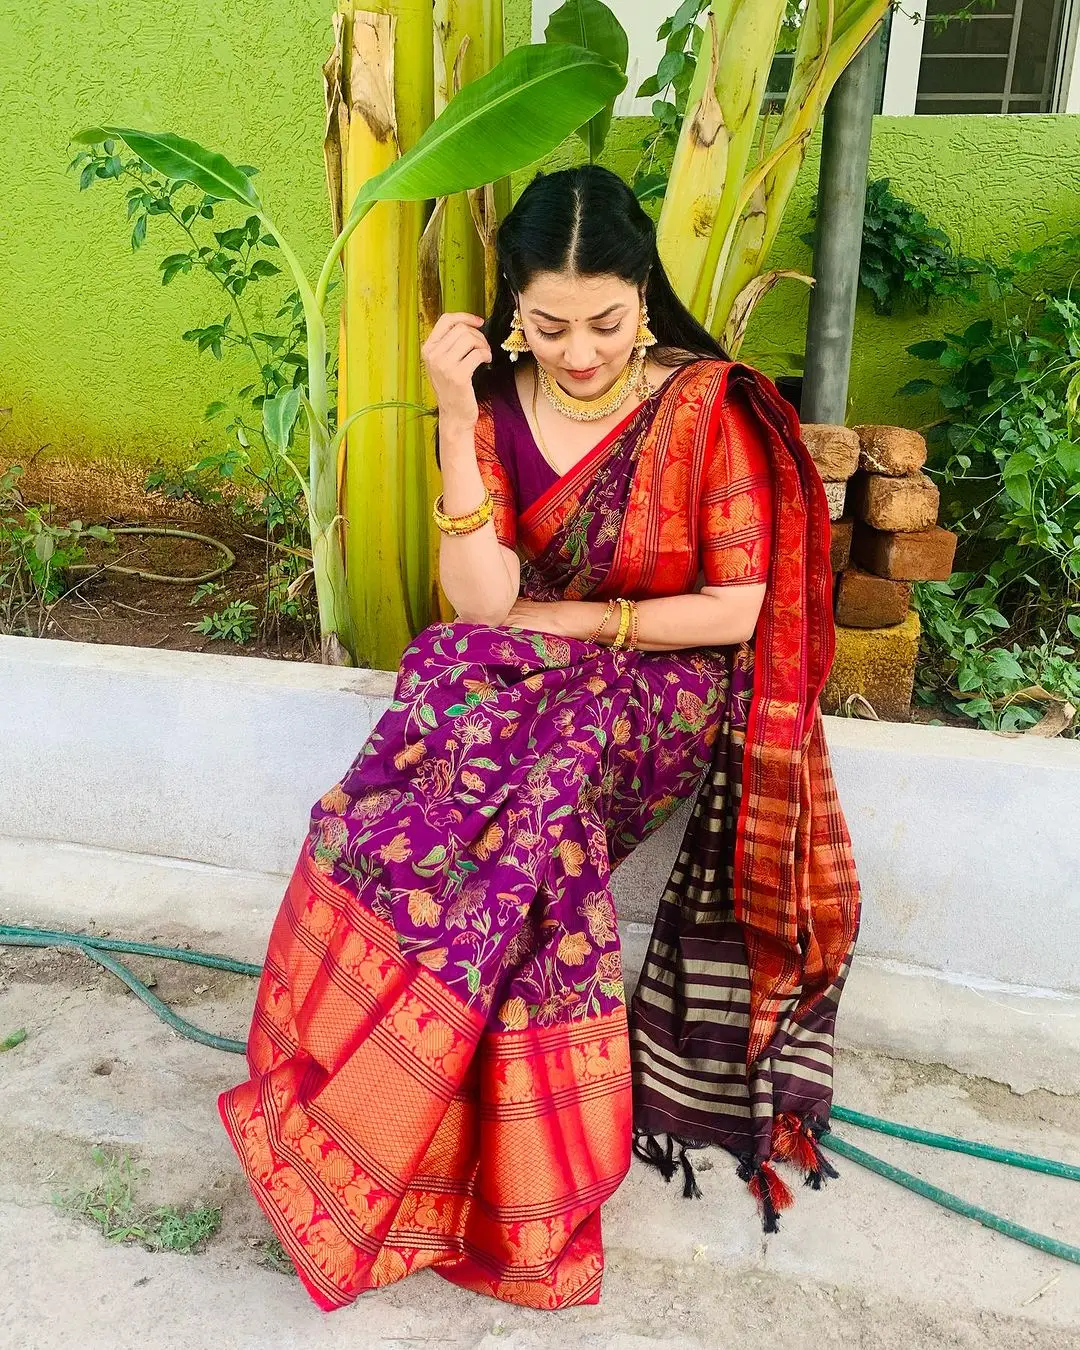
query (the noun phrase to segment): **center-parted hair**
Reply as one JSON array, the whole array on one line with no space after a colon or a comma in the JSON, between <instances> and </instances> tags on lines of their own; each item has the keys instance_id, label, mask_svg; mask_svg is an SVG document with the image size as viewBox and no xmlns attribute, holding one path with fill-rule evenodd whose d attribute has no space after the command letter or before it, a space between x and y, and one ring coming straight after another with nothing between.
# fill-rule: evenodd
<instances>
[{"instance_id":1,"label":"center-parted hair","mask_svg":"<svg viewBox=\"0 0 1080 1350\"><path fill-rule=\"evenodd\" d=\"M569 273L584 277L608 275L645 289L651 328L658 340L652 354L663 364L677 365L694 358L726 356L721 346L684 306L673 291L657 252L655 227L630 188L617 174L594 164L535 176L499 226L496 243L498 282L493 308L483 330L493 352L493 362L477 370L476 385L479 395L510 374L511 364L501 345L510 332L515 299L540 272Z\"/></svg>"}]
</instances>

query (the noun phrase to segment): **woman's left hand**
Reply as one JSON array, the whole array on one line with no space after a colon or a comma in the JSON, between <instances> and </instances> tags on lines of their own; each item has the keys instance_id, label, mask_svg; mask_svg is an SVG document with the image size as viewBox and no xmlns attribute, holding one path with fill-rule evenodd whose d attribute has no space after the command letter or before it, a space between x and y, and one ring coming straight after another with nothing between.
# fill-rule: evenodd
<instances>
[{"instance_id":1,"label":"woman's left hand","mask_svg":"<svg viewBox=\"0 0 1080 1350\"><path fill-rule=\"evenodd\" d=\"M504 625L560 636L564 635L559 620L559 602L538 602L519 597L504 621Z\"/></svg>"}]
</instances>

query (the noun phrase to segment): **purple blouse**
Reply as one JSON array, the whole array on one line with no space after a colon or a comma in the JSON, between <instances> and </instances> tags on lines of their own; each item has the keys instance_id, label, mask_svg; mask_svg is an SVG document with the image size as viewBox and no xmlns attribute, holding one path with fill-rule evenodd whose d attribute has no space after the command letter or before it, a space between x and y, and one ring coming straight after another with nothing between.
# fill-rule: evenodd
<instances>
[{"instance_id":1,"label":"purple blouse","mask_svg":"<svg viewBox=\"0 0 1080 1350\"><path fill-rule=\"evenodd\" d=\"M513 376L491 392L491 406L494 428L495 452L505 469L514 492L517 514L521 516L560 477L539 451L520 400Z\"/></svg>"}]
</instances>

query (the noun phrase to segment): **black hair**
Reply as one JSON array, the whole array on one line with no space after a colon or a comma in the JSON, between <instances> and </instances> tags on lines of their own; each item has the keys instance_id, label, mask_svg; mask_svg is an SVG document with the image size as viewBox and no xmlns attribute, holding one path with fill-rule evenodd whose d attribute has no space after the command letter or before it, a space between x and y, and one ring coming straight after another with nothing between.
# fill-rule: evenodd
<instances>
[{"instance_id":1,"label":"black hair","mask_svg":"<svg viewBox=\"0 0 1080 1350\"><path fill-rule=\"evenodd\" d=\"M499 226L496 243L498 282L492 309L483 329L494 360L476 371L476 392L482 397L497 383L509 378L512 366L501 345L509 333L517 297L540 272L570 272L583 276L611 275L644 289L650 326L658 341L651 353L661 364L675 366L700 358L727 358L722 346L686 309L672 288L657 251L655 227L630 188L616 173L594 164L535 176Z\"/></svg>"}]
</instances>

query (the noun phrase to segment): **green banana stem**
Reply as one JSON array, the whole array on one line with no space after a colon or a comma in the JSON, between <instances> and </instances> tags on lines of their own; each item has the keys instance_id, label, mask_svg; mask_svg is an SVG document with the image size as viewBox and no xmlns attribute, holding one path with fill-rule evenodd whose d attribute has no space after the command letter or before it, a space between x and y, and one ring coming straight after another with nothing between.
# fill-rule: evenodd
<instances>
[{"instance_id":1,"label":"green banana stem","mask_svg":"<svg viewBox=\"0 0 1080 1350\"><path fill-rule=\"evenodd\" d=\"M307 494L312 555L323 659L327 664L352 665L354 661L344 562L339 535L340 520L337 509L336 456L331 448L328 419L327 334L323 309L305 274L300 261L276 225L263 211L259 217L276 241L298 289L304 310L307 354L308 398L305 402L309 436L309 472Z\"/></svg>"}]
</instances>

